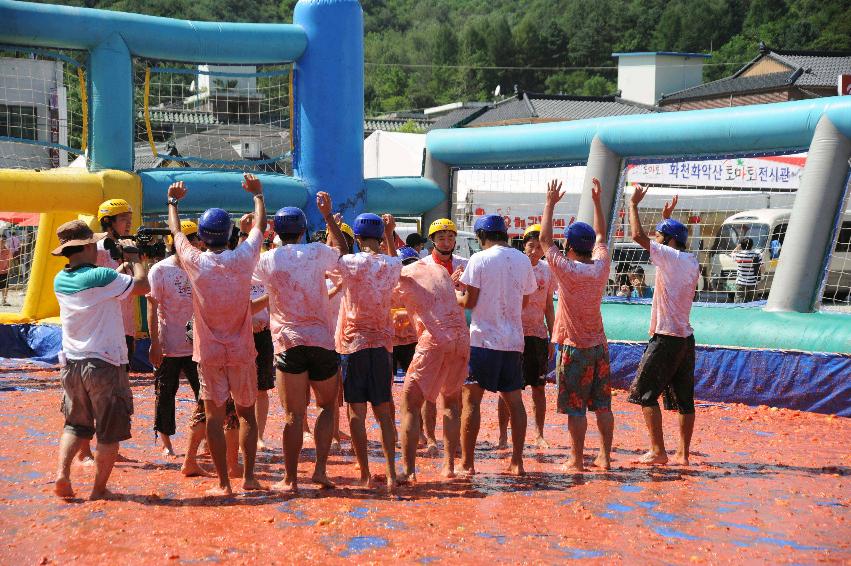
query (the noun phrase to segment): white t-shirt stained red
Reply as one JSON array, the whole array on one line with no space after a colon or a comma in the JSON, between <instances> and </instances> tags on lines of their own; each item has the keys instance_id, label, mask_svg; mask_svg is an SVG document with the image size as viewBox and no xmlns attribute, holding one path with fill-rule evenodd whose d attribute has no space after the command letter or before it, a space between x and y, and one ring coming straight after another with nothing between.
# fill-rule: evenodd
<instances>
[{"instance_id":1,"label":"white t-shirt stained red","mask_svg":"<svg viewBox=\"0 0 851 566\"><path fill-rule=\"evenodd\" d=\"M391 293L398 281L402 267L401 258L379 254L372 254L364 252L339 257L338 265L343 284L340 316L336 339L337 351L341 354L350 354L365 349L382 347L392 352L394 329L391 318Z\"/></svg>"},{"instance_id":2,"label":"white t-shirt stained red","mask_svg":"<svg viewBox=\"0 0 851 566\"><path fill-rule=\"evenodd\" d=\"M530 261L526 255L515 249L505 246L494 245L487 249L476 253L470 258L461 279L461 283L480 289L477 302L471 313L470 340L471 346L496 350L522 352L524 348L524 337L522 319L522 306L523 296L534 293L538 287Z\"/></svg>"},{"instance_id":3,"label":"white t-shirt stained red","mask_svg":"<svg viewBox=\"0 0 851 566\"><path fill-rule=\"evenodd\" d=\"M572 346L576 348L589 348L607 343L602 319L601 306L610 271L610 259L608 249L604 244L596 244L592 252L592 264L567 259L556 246L549 246L546 256L559 287L559 298L553 331L552 342Z\"/></svg>"},{"instance_id":4,"label":"white t-shirt stained red","mask_svg":"<svg viewBox=\"0 0 851 566\"><path fill-rule=\"evenodd\" d=\"M545 314L547 303L552 304L553 298L557 283L547 263L539 260L537 264L532 267L537 284L537 289L528 298L526 307L522 311L523 330L524 336L531 336L549 340L549 336L545 322Z\"/></svg>"},{"instance_id":5,"label":"white t-shirt stained red","mask_svg":"<svg viewBox=\"0 0 851 566\"><path fill-rule=\"evenodd\" d=\"M335 344L329 322L332 316L325 280L327 271L334 269L339 258L338 251L321 243L288 244L261 254L256 271L259 281L264 284L269 297L270 325L276 354L298 346L310 346L334 350Z\"/></svg>"},{"instance_id":6,"label":"white t-shirt stained red","mask_svg":"<svg viewBox=\"0 0 851 566\"><path fill-rule=\"evenodd\" d=\"M192 285L194 322L193 359L198 363L213 366L235 366L253 364L256 356L253 337L250 295L252 276L258 260L263 238L262 231L253 227L247 239L234 250L225 250L219 253L208 251L203 252L195 248L183 234L177 234L174 239L176 250Z\"/></svg>"},{"instance_id":7,"label":"white t-shirt stained red","mask_svg":"<svg viewBox=\"0 0 851 566\"><path fill-rule=\"evenodd\" d=\"M169 357L178 357L191 356L193 352L193 347L186 334L186 325L193 315L192 291L187 274L178 263L177 256L172 255L151 267L148 276L151 289L148 296L157 302L158 324L158 331L163 355Z\"/></svg>"},{"instance_id":8,"label":"white t-shirt stained red","mask_svg":"<svg viewBox=\"0 0 851 566\"><path fill-rule=\"evenodd\" d=\"M694 254L680 250L651 241L650 246L650 259L656 269L649 335L660 334L687 338L694 333L690 323L690 313L700 273L698 261Z\"/></svg>"}]
</instances>

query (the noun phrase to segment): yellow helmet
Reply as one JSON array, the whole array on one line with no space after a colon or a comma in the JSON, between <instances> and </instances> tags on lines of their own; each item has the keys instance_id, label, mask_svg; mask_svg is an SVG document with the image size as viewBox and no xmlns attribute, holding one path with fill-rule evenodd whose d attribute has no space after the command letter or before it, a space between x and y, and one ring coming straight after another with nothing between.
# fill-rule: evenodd
<instances>
[{"instance_id":1,"label":"yellow helmet","mask_svg":"<svg viewBox=\"0 0 851 566\"><path fill-rule=\"evenodd\" d=\"M127 201L123 199L109 199L99 205L98 209L97 218L99 222L105 217L115 216L123 213L132 212L132 209Z\"/></svg>"},{"instance_id":2,"label":"yellow helmet","mask_svg":"<svg viewBox=\"0 0 851 566\"><path fill-rule=\"evenodd\" d=\"M180 229L183 234L187 236L198 233L198 226L195 221L187 220L182 220L180 224Z\"/></svg>"},{"instance_id":3,"label":"yellow helmet","mask_svg":"<svg viewBox=\"0 0 851 566\"><path fill-rule=\"evenodd\" d=\"M194 234L198 235L197 234L198 230L198 226L194 221L188 220L182 220L180 223L180 229L183 234L187 236ZM166 237L166 241L169 246L173 245L173 239L171 235Z\"/></svg>"},{"instance_id":4,"label":"yellow helmet","mask_svg":"<svg viewBox=\"0 0 851 566\"><path fill-rule=\"evenodd\" d=\"M349 225L345 223L341 223L339 227L342 232L347 235L353 239L354 239L354 233L352 229Z\"/></svg>"},{"instance_id":5,"label":"yellow helmet","mask_svg":"<svg viewBox=\"0 0 851 566\"><path fill-rule=\"evenodd\" d=\"M533 224L526 228L523 235L524 240L530 233L537 232L541 233L542 229L542 228L541 224Z\"/></svg>"},{"instance_id":6,"label":"yellow helmet","mask_svg":"<svg viewBox=\"0 0 851 566\"><path fill-rule=\"evenodd\" d=\"M441 231L448 230L453 232L457 234L457 228L455 223L451 219L444 218L438 219L431 223L429 228L428 235L430 237L435 233Z\"/></svg>"}]
</instances>

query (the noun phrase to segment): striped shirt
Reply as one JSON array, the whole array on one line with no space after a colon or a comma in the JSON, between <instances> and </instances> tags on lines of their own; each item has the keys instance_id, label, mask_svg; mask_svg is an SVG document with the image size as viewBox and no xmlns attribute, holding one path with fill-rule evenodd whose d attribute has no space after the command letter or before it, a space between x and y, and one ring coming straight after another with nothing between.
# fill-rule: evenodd
<instances>
[{"instance_id":1,"label":"striped shirt","mask_svg":"<svg viewBox=\"0 0 851 566\"><path fill-rule=\"evenodd\" d=\"M752 250L739 250L733 254L733 258L736 263L737 271L736 284L743 286L756 286L759 280L759 269L761 261L761 257L759 253Z\"/></svg>"}]
</instances>

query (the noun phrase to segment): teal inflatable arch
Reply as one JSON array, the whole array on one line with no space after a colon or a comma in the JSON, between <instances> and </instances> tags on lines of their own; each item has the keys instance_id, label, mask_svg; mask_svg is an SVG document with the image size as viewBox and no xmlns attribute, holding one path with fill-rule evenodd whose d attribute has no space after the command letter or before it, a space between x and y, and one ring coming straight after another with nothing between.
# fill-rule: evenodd
<instances>
[{"instance_id":1,"label":"teal inflatable arch","mask_svg":"<svg viewBox=\"0 0 851 566\"><path fill-rule=\"evenodd\" d=\"M382 213L386 204L405 203L393 209L398 213L417 215L437 205L445 196L435 184L423 178L387 178L365 182L363 175L363 16L358 0L299 0L295 7L293 24L254 24L189 21L94 9L0 0L0 44L32 47L88 51L88 87L90 107L89 162L92 169L134 170L134 123L132 57L202 64L268 64L294 62L293 153L294 178L271 174L260 175L266 185L268 207L297 206L305 208L311 230L325 226L311 201L319 190L331 192L337 208L349 222L366 209ZM241 171L169 169L142 171L143 212L162 212L167 186L177 176L193 188L181 210L195 213L215 205L235 212L246 211L247 202L240 192Z\"/></svg>"},{"instance_id":2,"label":"teal inflatable arch","mask_svg":"<svg viewBox=\"0 0 851 566\"><path fill-rule=\"evenodd\" d=\"M452 167L534 166L580 160L588 163L577 219L592 222L591 177L600 178L604 190L603 203L612 218L625 160L632 158L698 158L729 154L743 154L809 151L803 177L791 213L784 247L765 308L723 308L695 305L691 314L698 348L697 392L702 399L776 405L851 416L851 315L816 311L827 264L847 196L851 150L851 97L844 96L766 105L605 118L557 123L432 131L428 134L426 171L439 186L448 187ZM603 305L604 321L611 348L613 374L616 382L626 386L632 379L648 336L650 305L613 303Z\"/></svg>"}]
</instances>

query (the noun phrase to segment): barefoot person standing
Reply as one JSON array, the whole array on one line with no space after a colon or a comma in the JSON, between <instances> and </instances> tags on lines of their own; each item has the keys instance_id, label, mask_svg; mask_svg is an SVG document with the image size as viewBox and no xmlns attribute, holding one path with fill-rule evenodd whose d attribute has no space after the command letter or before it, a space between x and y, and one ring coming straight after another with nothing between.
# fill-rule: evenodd
<instances>
[{"instance_id":1,"label":"barefoot person standing","mask_svg":"<svg viewBox=\"0 0 851 566\"><path fill-rule=\"evenodd\" d=\"M606 243L606 225L600 202L600 185L596 177L593 181L592 197L594 204L594 228L583 222L574 222L565 231L567 258L552 242L552 225L554 207L563 197L560 182L552 181L548 186L542 222L541 244L547 251L547 259L559 284L559 300L552 340L562 346L556 370L558 385L557 411L568 414L568 427L572 443L572 453L564 468L569 471L583 471L584 445L587 427L586 409L594 410L601 439L601 449L593 465L609 470L614 423L611 407L610 370L609 355L601 311L601 304L610 272L610 258Z\"/></svg>"},{"instance_id":2,"label":"barefoot person standing","mask_svg":"<svg viewBox=\"0 0 851 566\"><path fill-rule=\"evenodd\" d=\"M422 426L421 409L425 402L435 403L438 395L442 395L444 408L443 427L445 437L443 476L450 479L455 476L454 461L460 440L460 422L461 390L467 375L469 356L469 336L463 311L457 305L454 284L447 270L441 265L416 260L403 268L396 292L414 323L417 339L415 351L406 375L402 396L402 438L404 472L399 481L416 481L415 463L417 446Z\"/></svg>"},{"instance_id":3,"label":"barefoot person standing","mask_svg":"<svg viewBox=\"0 0 851 566\"><path fill-rule=\"evenodd\" d=\"M281 241L281 246L262 254L255 273L268 292L272 337L274 346L278 393L285 415L283 438L285 478L272 488L294 492L298 491L297 469L303 443L303 423L305 419L309 390L313 390L320 411L314 429L316 461L312 480L323 488L335 487L325 471L333 433L333 416L337 403L339 358L330 326L331 306L325 283L326 273L335 268L342 253L345 249L343 236L331 215L332 201L326 192L318 192L316 204L340 248L332 248L320 242L301 243L307 228L306 216L300 208L286 207L277 211L273 221L274 229Z\"/></svg>"},{"instance_id":4,"label":"barefoot person standing","mask_svg":"<svg viewBox=\"0 0 851 566\"><path fill-rule=\"evenodd\" d=\"M663 437L662 416L658 401L659 396L664 393L665 409L679 411L680 444L673 463L688 466L691 439L695 420L694 389L695 341L689 319L699 275L699 265L696 257L687 251L688 228L670 217L676 204L676 198L663 208L663 220L656 227L655 240L651 240L644 231L639 217L638 206L648 190L636 185L630 203L629 217L633 241L650 251L650 258L656 270L649 332L651 336L630 389L628 401L642 406L643 415L650 437L650 449L637 463L666 464L668 460Z\"/></svg>"},{"instance_id":5,"label":"barefoot person standing","mask_svg":"<svg viewBox=\"0 0 851 566\"><path fill-rule=\"evenodd\" d=\"M143 265L133 253L127 259L132 262L133 276L94 265L98 255L97 242L105 238L105 234L94 234L84 222L76 220L61 225L57 231L60 244L51 254L65 256L69 263L54 279L54 290L59 304L62 329L62 357L64 361L60 377L63 389L62 409L65 419L64 429L60 440L59 467L54 487L55 493L62 498L74 497L70 476L70 466L75 455L96 433L98 442L95 460L96 476L90 499L100 499L109 495L106 485L117 457L120 442L131 438L131 419L133 403L126 366L128 359L122 316L122 302L129 297L147 294L150 289Z\"/></svg>"},{"instance_id":6,"label":"barefoot person standing","mask_svg":"<svg viewBox=\"0 0 851 566\"><path fill-rule=\"evenodd\" d=\"M464 386L462 417L462 470L468 474L474 474L474 454L481 421L480 406L485 391L498 393L507 406L512 430L512 455L508 472L517 475L525 474L522 461L527 423L527 418L522 396L524 381L522 367L523 340L522 309L530 295L537 290L537 284L529 258L508 244L508 232L503 217L493 214L483 216L476 221L474 230L483 249L471 257L460 279L465 288L458 301L461 306L471 310L469 376Z\"/></svg>"},{"instance_id":7,"label":"barefoot person standing","mask_svg":"<svg viewBox=\"0 0 851 566\"><path fill-rule=\"evenodd\" d=\"M341 256L338 263L342 281L343 297L336 339L337 349L341 354L341 363L344 398L347 404L352 444L360 472L360 485L371 488L372 480L369 468L365 422L368 402L372 407L373 413L380 426L382 446L386 462L386 481L388 491L392 492L396 486L395 453L395 429L393 420L391 363L393 330L390 307L392 292L398 282L402 266L401 260L397 257L393 237L395 222L392 216L363 213L356 218L353 229L360 252ZM379 251L382 241L386 241L388 256ZM335 240L340 236L335 233Z\"/></svg>"},{"instance_id":8,"label":"barefoot person standing","mask_svg":"<svg viewBox=\"0 0 851 566\"><path fill-rule=\"evenodd\" d=\"M261 183L254 175L246 174L242 187L253 196L254 204L253 226L247 239L233 250L228 249L233 223L227 211L215 208L209 209L200 216L198 233L208 249L204 253L193 246L181 231L177 204L188 192L182 181L174 183L168 188L169 225L179 259L187 274L192 288L194 321L193 358L197 363L206 418L207 440L219 480L219 486L208 491L208 495L230 495L232 490L227 471L225 435L223 431L227 399L232 396L240 423L239 440L244 457L243 488L247 490L262 489L253 475L257 447L257 430L255 408L257 393L256 354L252 329L252 310L250 291L252 275L259 257L266 223L266 216Z\"/></svg>"}]
</instances>

